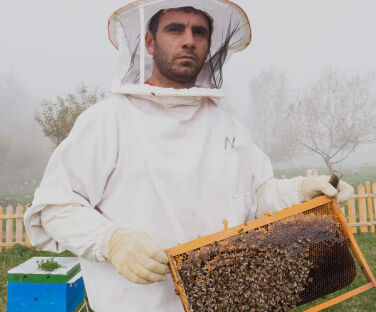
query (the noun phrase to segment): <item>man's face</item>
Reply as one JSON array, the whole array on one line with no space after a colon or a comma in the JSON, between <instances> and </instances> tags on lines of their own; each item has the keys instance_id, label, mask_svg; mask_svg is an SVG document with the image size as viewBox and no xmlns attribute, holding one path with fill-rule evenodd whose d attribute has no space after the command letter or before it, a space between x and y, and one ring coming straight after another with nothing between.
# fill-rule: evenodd
<instances>
[{"instance_id":1,"label":"man's face","mask_svg":"<svg viewBox=\"0 0 376 312\"><path fill-rule=\"evenodd\" d=\"M149 31L146 38L146 43L148 51L154 58L154 63L159 73L169 80L175 81L181 83L194 83L207 58L210 47L209 36L209 27L208 22L203 15L194 13L187 13L180 11L167 11L161 16L155 39Z\"/></svg>"}]
</instances>

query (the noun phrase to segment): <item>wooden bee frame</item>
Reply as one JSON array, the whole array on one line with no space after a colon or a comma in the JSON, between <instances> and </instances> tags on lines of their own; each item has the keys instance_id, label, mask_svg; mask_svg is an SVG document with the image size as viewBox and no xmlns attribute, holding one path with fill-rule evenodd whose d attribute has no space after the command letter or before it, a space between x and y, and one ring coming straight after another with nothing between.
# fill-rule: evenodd
<instances>
[{"instance_id":1,"label":"wooden bee frame","mask_svg":"<svg viewBox=\"0 0 376 312\"><path fill-rule=\"evenodd\" d=\"M191 312L190 306L178 269L176 259L183 256L190 251L222 241L248 231L267 226L272 223L278 221L300 214L322 214L331 215L337 222L343 234L347 239L351 250L368 282L367 284L308 309L304 312L313 312L320 311L375 287L376 289L376 280L359 247L356 241L340 206L333 200L325 196L321 196L310 201L287 208L283 210L243 224L230 228L225 227L222 231L179 245L170 249L166 250L169 260L169 265L176 289L180 297L183 306L186 312Z\"/></svg>"}]
</instances>

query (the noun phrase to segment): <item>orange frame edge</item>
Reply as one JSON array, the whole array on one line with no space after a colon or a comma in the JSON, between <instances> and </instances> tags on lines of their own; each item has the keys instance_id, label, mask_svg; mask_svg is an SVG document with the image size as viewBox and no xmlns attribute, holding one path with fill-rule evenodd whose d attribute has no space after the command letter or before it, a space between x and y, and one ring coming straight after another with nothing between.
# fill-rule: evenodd
<instances>
[{"instance_id":1,"label":"orange frame edge","mask_svg":"<svg viewBox=\"0 0 376 312\"><path fill-rule=\"evenodd\" d=\"M349 240L350 248L354 255L364 275L369 283L317 305L304 311L305 312L318 312L366 291L376 287L376 280L357 243L350 227L340 207L337 202L324 195L307 202L296 205L252 221L231 228L227 228L219 232L202 237L174 247L166 250L169 259L169 263L175 286L178 292L185 311L190 312L188 300L183 285L174 282L180 279L176 268L173 264L173 257L187 252L239 234L241 230L245 232L257 228L264 226L271 223L309 210L316 206L332 203L332 212L339 220L342 226L345 235Z\"/></svg>"},{"instance_id":2,"label":"orange frame edge","mask_svg":"<svg viewBox=\"0 0 376 312\"><path fill-rule=\"evenodd\" d=\"M325 309L362 293L373 288L376 288L376 280L357 243L350 227L340 207L336 201L332 200L333 202L333 213L337 216L341 223L345 234L349 240L350 247L364 275L369 283L331 299L324 302L306 310L303 312L316 312L321 311Z\"/></svg>"}]
</instances>

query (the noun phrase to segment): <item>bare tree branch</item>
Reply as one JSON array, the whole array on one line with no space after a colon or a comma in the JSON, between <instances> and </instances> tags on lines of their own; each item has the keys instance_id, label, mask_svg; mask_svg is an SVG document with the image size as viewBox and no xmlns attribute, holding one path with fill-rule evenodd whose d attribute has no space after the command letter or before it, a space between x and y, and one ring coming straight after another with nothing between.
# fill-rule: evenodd
<instances>
[{"instance_id":1,"label":"bare tree branch","mask_svg":"<svg viewBox=\"0 0 376 312\"><path fill-rule=\"evenodd\" d=\"M333 165L341 162L351 155L357 148L361 144L376 142L376 131L374 130L376 126L376 110L373 108L376 102L376 98L372 88L375 82L375 76L373 73L362 76L351 76L341 75L337 72L330 70L325 72L321 78L307 89L303 97L296 101L297 110L292 110L291 123L291 127L298 128L294 133L300 133L297 141L305 150L318 155L322 158L330 170Z\"/></svg>"}]
</instances>

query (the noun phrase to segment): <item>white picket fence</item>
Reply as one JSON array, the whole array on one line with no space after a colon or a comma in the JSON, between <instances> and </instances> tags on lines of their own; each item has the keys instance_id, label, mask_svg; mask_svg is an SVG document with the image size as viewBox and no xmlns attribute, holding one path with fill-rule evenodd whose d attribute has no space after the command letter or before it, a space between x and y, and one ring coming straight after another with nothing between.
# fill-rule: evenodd
<instances>
[{"instance_id":1,"label":"white picket fence","mask_svg":"<svg viewBox=\"0 0 376 312\"><path fill-rule=\"evenodd\" d=\"M343 208L349 223L354 233L361 232L363 233L368 232L375 233L375 229L376 223L375 219L376 215L376 183L367 182L364 184L360 184L357 188L357 192L349 201L348 205ZM1 205L0 208L0 253L3 247L11 247L16 244L20 244L26 246L31 246L29 239L24 227L23 222L24 214L29 206L23 207L21 204L16 207L9 206L4 209Z\"/></svg>"}]
</instances>

